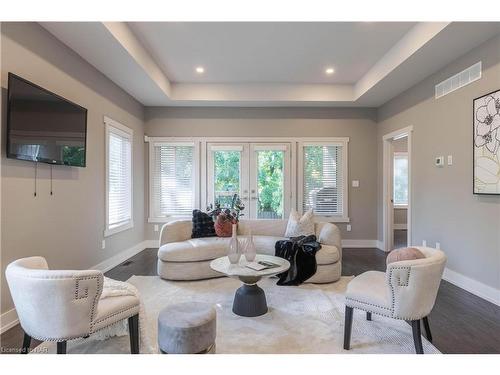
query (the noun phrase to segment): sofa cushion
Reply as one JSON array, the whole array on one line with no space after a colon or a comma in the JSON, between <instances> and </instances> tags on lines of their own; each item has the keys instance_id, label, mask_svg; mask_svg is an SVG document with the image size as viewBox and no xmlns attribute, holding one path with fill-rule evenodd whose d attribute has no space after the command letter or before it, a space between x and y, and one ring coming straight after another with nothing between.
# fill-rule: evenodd
<instances>
[{"instance_id":1,"label":"sofa cushion","mask_svg":"<svg viewBox=\"0 0 500 375\"><path fill-rule=\"evenodd\" d=\"M195 209L192 213L192 233L191 238L199 238L216 236L216 230L215 232L214 222L211 216L199 210Z\"/></svg>"},{"instance_id":2,"label":"sofa cushion","mask_svg":"<svg viewBox=\"0 0 500 375\"><path fill-rule=\"evenodd\" d=\"M158 253L158 258L163 261L172 262L193 262L197 261L210 260L227 255L228 247L230 238L214 237L207 237L205 238L189 239L189 240L178 242L168 243L160 247Z\"/></svg>"},{"instance_id":3,"label":"sofa cushion","mask_svg":"<svg viewBox=\"0 0 500 375\"><path fill-rule=\"evenodd\" d=\"M212 237L206 237L208 238L190 239L185 241L169 243L160 247L158 253L158 258L163 261L168 262L191 262L211 260L227 255L229 242L230 238ZM284 240L284 237L253 235L253 241L258 254L275 255L275 243L280 240ZM321 249L316 254L317 264L322 265L331 264L337 262L340 258L339 250L334 246L326 245L322 245ZM245 236L238 236L239 240L247 237Z\"/></svg>"}]
</instances>

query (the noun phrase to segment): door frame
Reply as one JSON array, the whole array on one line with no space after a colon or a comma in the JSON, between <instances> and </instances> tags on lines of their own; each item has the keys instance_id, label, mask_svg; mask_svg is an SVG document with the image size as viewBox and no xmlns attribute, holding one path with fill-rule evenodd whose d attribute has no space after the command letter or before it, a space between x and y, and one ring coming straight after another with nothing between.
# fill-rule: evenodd
<instances>
[{"instance_id":1,"label":"door frame","mask_svg":"<svg viewBox=\"0 0 500 375\"><path fill-rule=\"evenodd\" d=\"M407 220L407 246L411 246L412 242L412 203L413 199L412 188L412 140L413 126L406 127L386 134L382 137L383 149L383 158L382 162L383 174L383 188L382 192L383 196L383 250L387 252L392 250L394 231L394 225L393 221L394 211L394 206L392 201L393 197L393 147L392 142L397 139L407 137L408 149L408 197Z\"/></svg>"}]
</instances>

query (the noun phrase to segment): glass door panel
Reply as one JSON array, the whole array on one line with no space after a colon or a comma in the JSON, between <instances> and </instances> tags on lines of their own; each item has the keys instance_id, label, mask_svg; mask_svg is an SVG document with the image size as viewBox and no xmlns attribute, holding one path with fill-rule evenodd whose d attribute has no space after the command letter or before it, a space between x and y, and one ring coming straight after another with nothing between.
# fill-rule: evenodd
<instances>
[{"instance_id":1,"label":"glass door panel","mask_svg":"<svg viewBox=\"0 0 500 375\"><path fill-rule=\"evenodd\" d=\"M216 202L220 203L221 207L230 207L234 195L238 194L245 205L248 205L248 178L246 177L248 160L248 147L244 144L209 144L207 149L208 151L208 183L207 190L208 198L207 203L215 204Z\"/></svg>"},{"instance_id":2,"label":"glass door panel","mask_svg":"<svg viewBox=\"0 0 500 375\"><path fill-rule=\"evenodd\" d=\"M257 219L281 219L285 218L289 211L290 199L290 178L289 174L290 166L289 144L251 144L250 173L250 213L252 218Z\"/></svg>"}]
</instances>

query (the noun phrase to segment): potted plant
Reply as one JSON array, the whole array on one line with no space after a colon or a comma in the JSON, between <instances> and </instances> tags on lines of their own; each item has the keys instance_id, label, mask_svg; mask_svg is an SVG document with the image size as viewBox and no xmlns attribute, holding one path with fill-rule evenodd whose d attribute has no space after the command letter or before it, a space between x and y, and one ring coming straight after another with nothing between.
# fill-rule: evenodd
<instances>
[{"instance_id":1,"label":"potted plant","mask_svg":"<svg viewBox=\"0 0 500 375\"><path fill-rule=\"evenodd\" d=\"M232 229L233 223L235 226L239 222L239 218L243 215L242 211L243 211L245 207L239 198L238 194L234 194L232 198L231 203L229 207L221 207L220 201L216 201L214 205L210 204L207 208L207 214L214 218L215 225L215 229L217 236L222 237L230 237L232 234Z\"/></svg>"}]
</instances>

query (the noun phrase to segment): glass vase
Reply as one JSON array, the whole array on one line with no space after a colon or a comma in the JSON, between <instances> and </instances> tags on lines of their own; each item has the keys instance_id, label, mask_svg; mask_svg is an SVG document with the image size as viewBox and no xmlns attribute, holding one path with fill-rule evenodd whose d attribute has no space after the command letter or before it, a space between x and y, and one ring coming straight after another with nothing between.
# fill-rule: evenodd
<instances>
[{"instance_id":1,"label":"glass vase","mask_svg":"<svg viewBox=\"0 0 500 375\"><path fill-rule=\"evenodd\" d=\"M240 259L241 255L239 244L237 237L237 225L233 223L232 228L232 234L230 242L229 241L228 257L231 264L238 264Z\"/></svg>"},{"instance_id":2,"label":"glass vase","mask_svg":"<svg viewBox=\"0 0 500 375\"><path fill-rule=\"evenodd\" d=\"M252 262L255 260L256 256L256 249L253 240L253 236L251 233L246 241L244 255L247 262Z\"/></svg>"}]
</instances>

